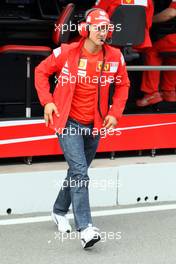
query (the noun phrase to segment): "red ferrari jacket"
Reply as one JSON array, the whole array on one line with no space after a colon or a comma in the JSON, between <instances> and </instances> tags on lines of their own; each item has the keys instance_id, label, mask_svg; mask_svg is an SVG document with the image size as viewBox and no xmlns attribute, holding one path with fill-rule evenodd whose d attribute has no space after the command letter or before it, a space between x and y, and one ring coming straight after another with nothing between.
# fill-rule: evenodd
<instances>
[{"instance_id":1,"label":"red ferrari jacket","mask_svg":"<svg viewBox=\"0 0 176 264\"><path fill-rule=\"evenodd\" d=\"M79 59L81 47L84 43L84 39L79 40L81 41L68 44L62 44L61 47L55 49L52 54L40 63L35 69L35 85L40 101L43 106L47 103L54 102L60 115L58 118L53 112L53 124L49 126L56 131L65 127L71 107L71 103L76 85L75 78L77 76ZM111 115L119 119L122 114L128 97L129 81L124 60L120 50L112 47L104 43L105 55L105 67L102 73L101 80L100 99L101 97L100 105L102 116ZM94 127L98 129L102 129L102 122L103 122L98 110L98 89L96 90L95 106ZM113 103L110 109L108 111L108 104L109 86L113 80L115 84L115 91L113 97ZM50 93L49 76L54 73L57 73L58 82L56 85L53 95Z\"/></svg>"},{"instance_id":2,"label":"red ferrari jacket","mask_svg":"<svg viewBox=\"0 0 176 264\"><path fill-rule=\"evenodd\" d=\"M146 18L145 37L144 42L134 48L138 49L142 49L147 48L152 46L151 39L150 40L149 30L152 25L152 19L154 11L153 1L151 0L97 0L96 4L95 4L94 8L100 8L105 10L109 15L111 17L112 14L117 7L121 5L137 5L144 6L145 8L146 14Z\"/></svg>"}]
</instances>

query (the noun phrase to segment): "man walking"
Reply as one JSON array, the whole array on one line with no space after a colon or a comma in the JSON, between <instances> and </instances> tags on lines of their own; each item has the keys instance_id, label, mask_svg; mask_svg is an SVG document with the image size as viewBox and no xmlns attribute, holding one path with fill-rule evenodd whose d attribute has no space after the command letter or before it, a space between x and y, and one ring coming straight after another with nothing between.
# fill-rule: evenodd
<instances>
[{"instance_id":1,"label":"man walking","mask_svg":"<svg viewBox=\"0 0 176 264\"><path fill-rule=\"evenodd\" d=\"M105 43L110 34L110 23L109 18L106 12L100 9L90 9L85 16L85 22L79 26L79 31L82 38L78 43L64 44L54 50L52 54L37 66L35 72L35 83L39 98L41 103L44 107L44 116L46 124L56 131L60 144L69 167L66 178L55 202L52 215L53 219L58 226L58 230L62 232L71 232L71 227L66 217L70 204L72 205L76 229L81 232L81 241L83 248L91 247L95 243L100 240L100 235L97 228L93 227L90 209L88 187L89 181L88 172L88 168L95 155L100 137L100 133L94 133L95 127L98 132L103 128L106 130L115 128L123 112L128 95L129 82L123 57L119 50L109 46ZM58 81L53 96L49 91L49 76L56 72ZM108 100L109 86L113 79L115 86L115 90L112 107L108 109Z\"/></svg>"}]
</instances>

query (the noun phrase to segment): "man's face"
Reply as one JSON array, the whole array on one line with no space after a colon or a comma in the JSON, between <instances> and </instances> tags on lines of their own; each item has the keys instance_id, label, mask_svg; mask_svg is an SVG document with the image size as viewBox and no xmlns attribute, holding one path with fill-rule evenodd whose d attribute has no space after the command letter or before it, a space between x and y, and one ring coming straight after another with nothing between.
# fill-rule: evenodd
<instances>
[{"instance_id":1,"label":"man's face","mask_svg":"<svg viewBox=\"0 0 176 264\"><path fill-rule=\"evenodd\" d=\"M103 45L107 37L108 32L109 28L109 25L107 24L99 25L93 24L95 25L91 25L89 26L89 30L90 32L89 37L95 44L99 46L99 45Z\"/></svg>"}]
</instances>

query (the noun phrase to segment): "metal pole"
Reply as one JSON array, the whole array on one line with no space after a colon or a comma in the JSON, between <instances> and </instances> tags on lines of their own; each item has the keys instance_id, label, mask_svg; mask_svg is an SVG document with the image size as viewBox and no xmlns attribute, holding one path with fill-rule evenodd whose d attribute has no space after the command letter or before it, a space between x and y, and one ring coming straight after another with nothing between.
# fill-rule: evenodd
<instances>
[{"instance_id":1,"label":"metal pole","mask_svg":"<svg viewBox=\"0 0 176 264\"><path fill-rule=\"evenodd\" d=\"M26 64L27 62L27 73L26 88L26 118L30 118L31 116L31 68L30 70L31 64L31 60L29 56L27 58Z\"/></svg>"},{"instance_id":2,"label":"metal pole","mask_svg":"<svg viewBox=\"0 0 176 264\"><path fill-rule=\"evenodd\" d=\"M173 70L171 71L176 71L176 66L166 66L168 65L160 66L149 66L139 65L137 66L127 66L127 70L130 71L169 71Z\"/></svg>"}]
</instances>

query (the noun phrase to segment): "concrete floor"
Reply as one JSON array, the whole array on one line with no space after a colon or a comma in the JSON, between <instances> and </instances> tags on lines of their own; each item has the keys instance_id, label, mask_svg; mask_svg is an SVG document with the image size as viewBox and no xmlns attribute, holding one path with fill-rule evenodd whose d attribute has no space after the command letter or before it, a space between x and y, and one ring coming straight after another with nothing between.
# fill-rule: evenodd
<instances>
[{"instance_id":1,"label":"concrete floor","mask_svg":"<svg viewBox=\"0 0 176 264\"><path fill-rule=\"evenodd\" d=\"M0 264L7 264L67 264L71 263L76 264L82 263L125 264L176 264L176 252L175 248L176 242L176 210L166 210L162 211L116 215L111 215L94 217L94 222L95 226L99 227L102 236L102 240L89 250L82 250L80 243L79 234L74 231L71 236L63 237L58 233L55 225L50 221L38 223L30 223L14 225L0 225ZM101 167L116 166L140 163L153 163L176 162L176 155L164 155L153 157L130 157L116 158L115 160L105 159L95 159L91 166L92 168ZM29 166L22 163L5 163L1 162L0 173L23 172L27 172L45 170L53 170L66 169L67 165L64 161L60 161L58 156L58 161L46 162L35 162ZM11 215L0 217L0 220L27 217L22 215L15 216ZM117 205L117 209L121 208ZM31 216L38 216L36 214Z\"/></svg>"},{"instance_id":2,"label":"concrete floor","mask_svg":"<svg viewBox=\"0 0 176 264\"><path fill-rule=\"evenodd\" d=\"M94 225L100 228L100 232L102 236L102 240L91 248L86 250L81 249L79 234L73 229L72 235L66 235L62 236L57 230L56 226L51 221L38 223L0 226L0 263L3 264L56 264L60 263L67 264L71 263L76 264L82 263L125 264L176 264L176 252L175 248L176 240L176 210L139 213L119 215L94 217ZM73 226L73 220L71 222Z\"/></svg>"}]
</instances>

